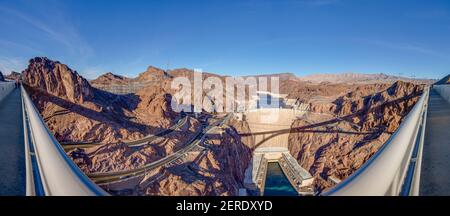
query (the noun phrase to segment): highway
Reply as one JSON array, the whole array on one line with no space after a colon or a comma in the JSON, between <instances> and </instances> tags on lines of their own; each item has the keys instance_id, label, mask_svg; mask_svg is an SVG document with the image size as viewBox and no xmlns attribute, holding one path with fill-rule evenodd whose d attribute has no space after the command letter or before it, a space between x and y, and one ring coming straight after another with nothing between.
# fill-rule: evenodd
<instances>
[{"instance_id":1,"label":"highway","mask_svg":"<svg viewBox=\"0 0 450 216\"><path fill-rule=\"evenodd\" d=\"M129 141L124 141L124 143L132 147L140 146L145 145L149 143L162 136L164 136L173 132L180 128L183 125L187 122L189 116L185 116L177 121L177 123L168 129L162 131L158 133L149 135L139 140ZM62 144L63 147L66 152L75 148L86 148L93 147L105 144L103 143L79 143L75 144Z\"/></svg>"},{"instance_id":2,"label":"highway","mask_svg":"<svg viewBox=\"0 0 450 216\"><path fill-rule=\"evenodd\" d=\"M190 151L195 147L202 143L206 134L214 127L223 125L227 121L231 118L232 114L227 114L223 119L215 121L215 122L199 131L196 135L187 142L188 144L183 148L172 154L139 168L131 170L119 171L115 172L99 173L95 173L87 174L94 182L101 185L102 184L111 183L125 180L134 177L138 177L144 175L149 171L165 165L178 159L182 157L186 153Z\"/></svg>"}]
</instances>

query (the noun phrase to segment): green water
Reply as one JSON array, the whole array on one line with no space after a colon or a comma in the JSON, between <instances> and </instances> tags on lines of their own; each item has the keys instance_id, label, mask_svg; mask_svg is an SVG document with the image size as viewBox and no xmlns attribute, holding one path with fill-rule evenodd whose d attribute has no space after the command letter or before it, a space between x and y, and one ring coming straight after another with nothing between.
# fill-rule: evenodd
<instances>
[{"instance_id":1,"label":"green water","mask_svg":"<svg viewBox=\"0 0 450 216\"><path fill-rule=\"evenodd\" d=\"M270 162L269 164L268 162L267 170L265 186L264 191L264 196L298 196L297 192L290 183L286 176L284 174L278 162Z\"/></svg>"}]
</instances>

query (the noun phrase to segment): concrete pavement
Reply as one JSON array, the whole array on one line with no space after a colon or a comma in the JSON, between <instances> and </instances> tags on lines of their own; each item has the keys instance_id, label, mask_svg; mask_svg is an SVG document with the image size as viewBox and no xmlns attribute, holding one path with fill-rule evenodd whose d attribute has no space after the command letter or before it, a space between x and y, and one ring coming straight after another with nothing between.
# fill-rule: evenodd
<instances>
[{"instance_id":1,"label":"concrete pavement","mask_svg":"<svg viewBox=\"0 0 450 216\"><path fill-rule=\"evenodd\" d=\"M17 88L0 102L0 175L1 173L0 182L0 195L25 195L25 179L26 177L25 170L23 132L21 100L20 89Z\"/></svg>"},{"instance_id":2,"label":"concrete pavement","mask_svg":"<svg viewBox=\"0 0 450 216\"><path fill-rule=\"evenodd\" d=\"M434 196L437 195L450 195L450 103L446 102L435 90L431 90L430 93L429 103L424 145L423 150L423 157L420 188L420 195Z\"/></svg>"}]
</instances>

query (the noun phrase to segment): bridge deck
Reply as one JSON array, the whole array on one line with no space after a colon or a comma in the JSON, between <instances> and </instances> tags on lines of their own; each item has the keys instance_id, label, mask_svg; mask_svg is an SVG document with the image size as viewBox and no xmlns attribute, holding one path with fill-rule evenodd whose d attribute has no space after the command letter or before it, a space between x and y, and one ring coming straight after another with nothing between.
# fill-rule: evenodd
<instances>
[{"instance_id":1,"label":"bridge deck","mask_svg":"<svg viewBox=\"0 0 450 216\"><path fill-rule=\"evenodd\" d=\"M435 90L431 90L430 94L425 139L423 153L423 158L421 176L420 195L450 195L450 104L443 99Z\"/></svg>"},{"instance_id":2,"label":"bridge deck","mask_svg":"<svg viewBox=\"0 0 450 216\"><path fill-rule=\"evenodd\" d=\"M21 98L19 89L16 89L0 102L0 175L1 173L0 182L0 195L25 195L25 170L24 153L23 132Z\"/></svg>"}]
</instances>

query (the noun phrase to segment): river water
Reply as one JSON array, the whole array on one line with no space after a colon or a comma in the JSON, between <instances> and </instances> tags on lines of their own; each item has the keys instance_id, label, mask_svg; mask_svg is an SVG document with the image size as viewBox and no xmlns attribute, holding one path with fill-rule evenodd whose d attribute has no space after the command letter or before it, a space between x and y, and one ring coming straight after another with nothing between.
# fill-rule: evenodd
<instances>
[{"instance_id":1,"label":"river water","mask_svg":"<svg viewBox=\"0 0 450 216\"><path fill-rule=\"evenodd\" d=\"M270 162L267 167L266 184L265 182L264 195L267 196L298 196L297 192L290 183L286 176L284 174L278 162Z\"/></svg>"}]
</instances>

